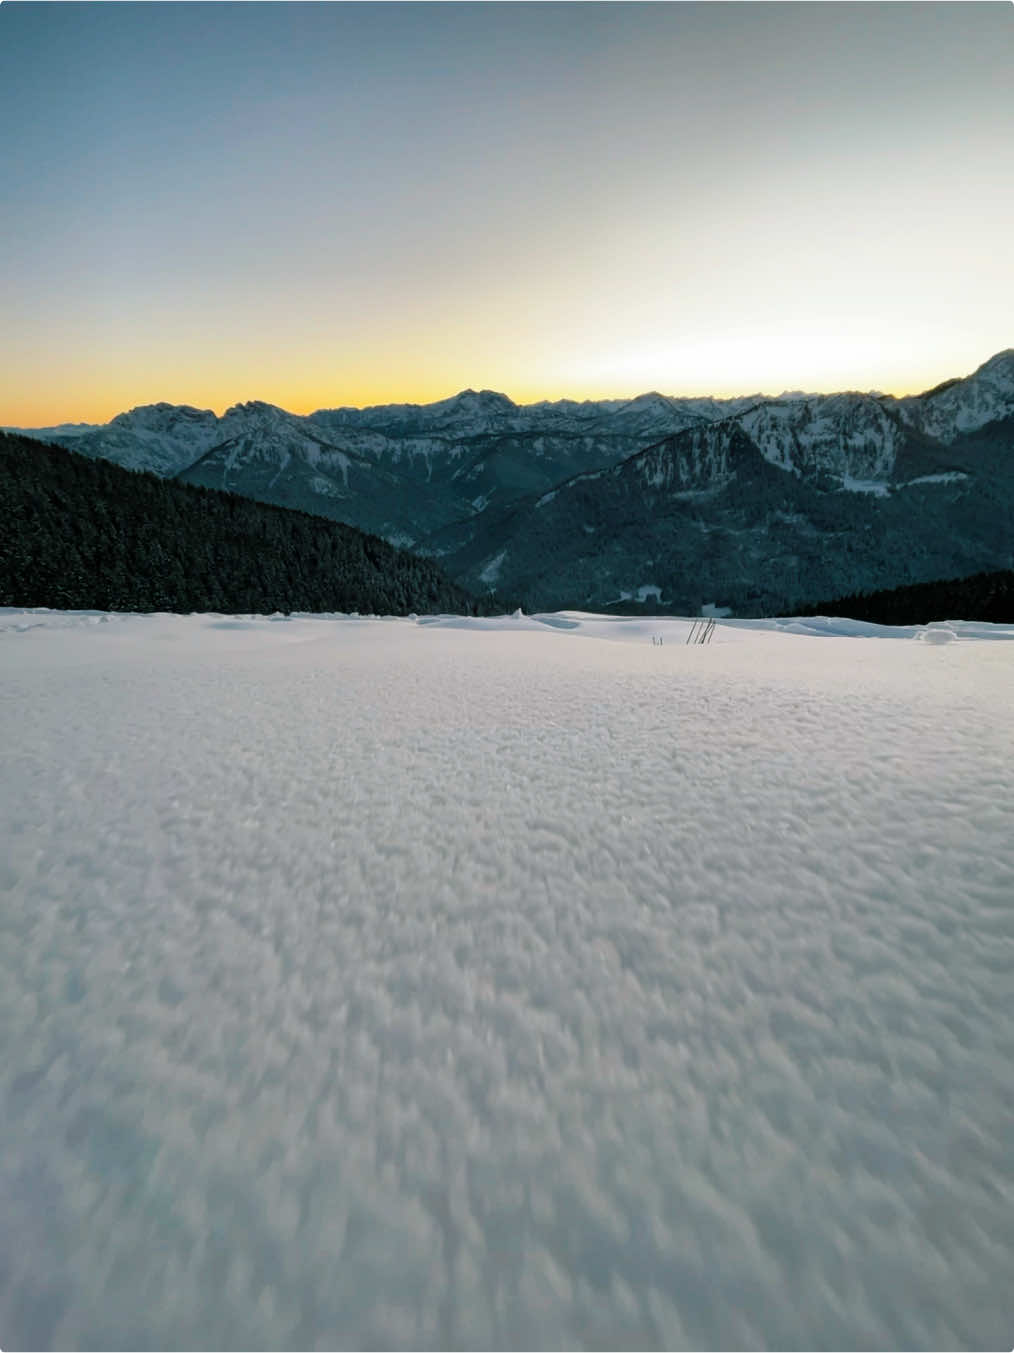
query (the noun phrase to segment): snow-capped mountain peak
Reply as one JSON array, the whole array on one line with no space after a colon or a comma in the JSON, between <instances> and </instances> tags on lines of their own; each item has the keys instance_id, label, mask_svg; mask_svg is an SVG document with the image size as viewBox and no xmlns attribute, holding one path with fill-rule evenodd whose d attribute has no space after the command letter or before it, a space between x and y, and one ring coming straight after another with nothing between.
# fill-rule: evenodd
<instances>
[{"instance_id":1,"label":"snow-capped mountain peak","mask_svg":"<svg viewBox=\"0 0 1014 1353\"><path fill-rule=\"evenodd\" d=\"M456 395L446 402L462 408L479 408L490 409L497 408L506 411L514 411L517 407L513 400L503 393L487 389L477 391L469 387Z\"/></svg>"},{"instance_id":2,"label":"snow-capped mountain peak","mask_svg":"<svg viewBox=\"0 0 1014 1353\"><path fill-rule=\"evenodd\" d=\"M137 406L115 416L107 426L114 427L127 427L154 432L162 432L185 425L198 426L217 420L212 410L186 405L176 405L162 401L153 404Z\"/></svg>"},{"instance_id":3,"label":"snow-capped mountain peak","mask_svg":"<svg viewBox=\"0 0 1014 1353\"><path fill-rule=\"evenodd\" d=\"M1014 390L1014 348L1007 348L995 354L980 366L973 375L977 377L988 376L1003 382L1009 389Z\"/></svg>"},{"instance_id":4,"label":"snow-capped mountain peak","mask_svg":"<svg viewBox=\"0 0 1014 1353\"><path fill-rule=\"evenodd\" d=\"M81 433L54 437L71 445L76 451L113 460L127 468L152 471L167 477L174 475L205 453L218 439L219 420L211 410L160 402L135 407L116 416L108 424Z\"/></svg>"},{"instance_id":5,"label":"snow-capped mountain peak","mask_svg":"<svg viewBox=\"0 0 1014 1353\"><path fill-rule=\"evenodd\" d=\"M925 393L896 401L902 417L921 431L941 441L950 442L959 434L973 432L993 421L1014 415L1014 349L1006 349L994 355L967 377L946 382Z\"/></svg>"},{"instance_id":6,"label":"snow-capped mountain peak","mask_svg":"<svg viewBox=\"0 0 1014 1353\"><path fill-rule=\"evenodd\" d=\"M518 407L507 395L487 389L477 391L469 388L447 399L420 407L420 412L427 421L432 421L435 430L452 431L459 435L476 435L508 422L519 412Z\"/></svg>"},{"instance_id":7,"label":"snow-capped mountain peak","mask_svg":"<svg viewBox=\"0 0 1014 1353\"><path fill-rule=\"evenodd\" d=\"M280 421L297 418L300 416L291 414L278 406L259 400L250 400L237 403L231 406L223 416L222 421L239 418L261 422L268 421Z\"/></svg>"}]
</instances>

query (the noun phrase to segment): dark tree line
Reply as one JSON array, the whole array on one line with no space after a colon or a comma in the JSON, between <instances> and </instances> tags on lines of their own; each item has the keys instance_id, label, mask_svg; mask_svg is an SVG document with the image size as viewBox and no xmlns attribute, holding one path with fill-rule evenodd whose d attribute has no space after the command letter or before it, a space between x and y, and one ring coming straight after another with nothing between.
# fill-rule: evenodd
<instances>
[{"instance_id":1,"label":"dark tree line","mask_svg":"<svg viewBox=\"0 0 1014 1353\"><path fill-rule=\"evenodd\" d=\"M964 578L916 584L887 590L864 593L813 604L798 613L805 615L826 614L888 625L925 624L946 619L973 620L1007 624L1014 623L1014 571L981 572Z\"/></svg>"},{"instance_id":2,"label":"dark tree line","mask_svg":"<svg viewBox=\"0 0 1014 1353\"><path fill-rule=\"evenodd\" d=\"M447 578L435 564L354 528L308 514L136 472L23 436L0 433L0 605L138 611L271 613L277 611L354 611L383 614L445 611L475 615L486 605Z\"/></svg>"}]
</instances>

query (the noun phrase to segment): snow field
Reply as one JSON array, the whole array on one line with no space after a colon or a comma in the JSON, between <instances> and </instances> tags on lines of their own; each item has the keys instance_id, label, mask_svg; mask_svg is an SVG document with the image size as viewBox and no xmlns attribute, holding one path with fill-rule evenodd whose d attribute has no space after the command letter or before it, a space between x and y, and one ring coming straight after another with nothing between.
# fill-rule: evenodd
<instances>
[{"instance_id":1,"label":"snow field","mask_svg":"<svg viewBox=\"0 0 1014 1353\"><path fill-rule=\"evenodd\" d=\"M1014 1022L1014 651L1000 627L952 625L900 632L846 622L722 622L708 647L684 647L688 622L565 616L487 621L64 615L0 612L0 1124L0 1343L5 1347L1009 1347L1014 1319ZM950 643L898 642L948 630Z\"/></svg>"}]
</instances>

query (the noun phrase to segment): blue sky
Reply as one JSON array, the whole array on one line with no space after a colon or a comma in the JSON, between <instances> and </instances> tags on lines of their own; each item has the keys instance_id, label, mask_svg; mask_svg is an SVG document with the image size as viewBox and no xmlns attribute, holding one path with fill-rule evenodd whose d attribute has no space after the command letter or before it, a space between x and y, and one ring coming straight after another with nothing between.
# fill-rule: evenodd
<instances>
[{"instance_id":1,"label":"blue sky","mask_svg":"<svg viewBox=\"0 0 1014 1353\"><path fill-rule=\"evenodd\" d=\"M240 398L263 397L301 411L325 405L441 397L467 385L500 388L518 399L632 394L653 387L677 394L850 387L915 390L969 370L1011 340L1014 287L1008 240L1014 204L1014 8L1006 4L374 4L18 4L0 4L0 182L0 275L8 324L0 341L0 423L106 418L124 407L161 398L222 408Z\"/></svg>"}]
</instances>

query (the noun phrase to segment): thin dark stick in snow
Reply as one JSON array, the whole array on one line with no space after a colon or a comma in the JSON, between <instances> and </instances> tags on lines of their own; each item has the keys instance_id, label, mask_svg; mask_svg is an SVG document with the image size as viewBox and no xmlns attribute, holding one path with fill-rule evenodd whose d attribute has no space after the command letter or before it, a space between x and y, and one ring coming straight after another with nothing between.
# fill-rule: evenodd
<instances>
[{"instance_id":1,"label":"thin dark stick in snow","mask_svg":"<svg viewBox=\"0 0 1014 1353\"><path fill-rule=\"evenodd\" d=\"M705 644L711 642L716 625L716 620L713 616L709 618L695 621L687 637L686 644Z\"/></svg>"}]
</instances>

